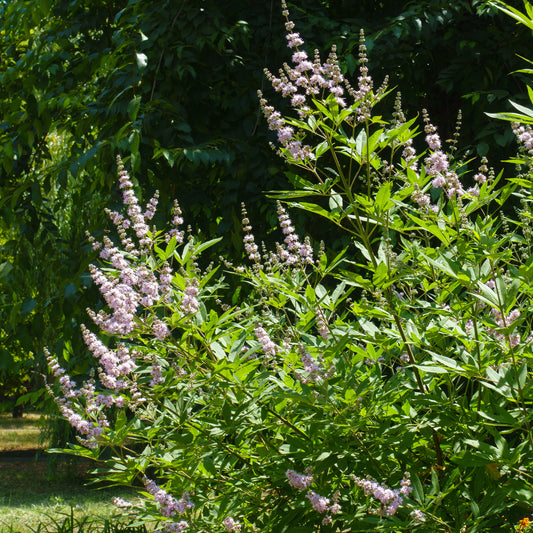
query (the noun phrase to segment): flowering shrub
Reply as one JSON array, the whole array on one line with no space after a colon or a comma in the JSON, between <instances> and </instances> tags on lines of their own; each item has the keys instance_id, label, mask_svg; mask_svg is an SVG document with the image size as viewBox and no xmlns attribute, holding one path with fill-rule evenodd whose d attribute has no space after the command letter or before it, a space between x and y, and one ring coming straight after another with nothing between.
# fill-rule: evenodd
<instances>
[{"instance_id":1,"label":"flowering shrub","mask_svg":"<svg viewBox=\"0 0 533 533\"><path fill-rule=\"evenodd\" d=\"M108 212L119 237L93 241L102 261L90 271L105 300L105 308L88 312L100 335L83 325L83 336L97 368L78 385L52 357L49 365L57 381L59 410L79 432L79 442L70 452L105 462L98 477L111 483L140 486L143 504L119 504L142 520L156 521L160 531L489 531L501 526L502 514L516 512L533 500L531 469L533 458L530 306L532 298L531 224L533 219L528 127L515 126L524 154L522 174L505 182L481 160L476 168L458 157L455 142L443 143L427 112L422 115L427 151L417 154L412 140L418 133L415 119L406 121L398 97L389 123L374 111L389 96L386 81L376 91L368 71L364 39L360 47L360 74L356 88L344 78L333 50L324 64L317 51L310 60L284 6L288 45L293 50L292 65L284 65L278 75L266 72L275 90L288 99L293 114L284 116L260 94L261 105L269 127L277 133L280 154L298 169L293 190L276 193L281 241L270 251L254 241L252 222L243 206L243 238L248 264L200 267L201 253L216 241L199 242L190 231L186 237L180 207L175 203L171 230L161 231L149 225L157 206L157 195L143 210L119 158L119 182L127 213ZM337 255L297 234L284 203L323 218L330 230L348 235L349 245ZM512 196L520 202L515 216L500 213L500 207ZM239 288L228 295L224 276L236 276L231 286Z\"/></svg>"}]
</instances>

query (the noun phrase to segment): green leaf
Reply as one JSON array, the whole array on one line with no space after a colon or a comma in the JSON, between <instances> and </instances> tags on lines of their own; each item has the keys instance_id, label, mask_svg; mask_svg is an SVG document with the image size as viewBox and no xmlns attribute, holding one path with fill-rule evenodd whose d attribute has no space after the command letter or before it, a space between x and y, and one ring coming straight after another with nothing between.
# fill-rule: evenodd
<instances>
[{"instance_id":1,"label":"green leaf","mask_svg":"<svg viewBox=\"0 0 533 533\"><path fill-rule=\"evenodd\" d=\"M29 314L35 309L36 303L35 299L31 298L26 298L23 302L21 308L21 313L25 315Z\"/></svg>"},{"instance_id":2,"label":"green leaf","mask_svg":"<svg viewBox=\"0 0 533 533\"><path fill-rule=\"evenodd\" d=\"M466 272L462 270L461 265L458 261L454 261L451 259L443 255L438 256L437 259L433 259L421 251L419 251L420 255L423 257L431 264L439 270L447 274L451 277L460 281L468 283L470 282L470 278Z\"/></svg>"},{"instance_id":3,"label":"green leaf","mask_svg":"<svg viewBox=\"0 0 533 533\"><path fill-rule=\"evenodd\" d=\"M373 284L377 287L381 286L388 277L389 273L387 264L384 262L382 262L377 265L373 277Z\"/></svg>"},{"instance_id":4,"label":"green leaf","mask_svg":"<svg viewBox=\"0 0 533 533\"><path fill-rule=\"evenodd\" d=\"M415 475L411 475L411 485L413 489L413 497L420 505L424 505L425 501L423 486L418 475L414 474Z\"/></svg>"},{"instance_id":5,"label":"green leaf","mask_svg":"<svg viewBox=\"0 0 533 533\"><path fill-rule=\"evenodd\" d=\"M130 119L133 123L136 120L138 112L140 108L141 100L141 96L137 95L128 103L127 112Z\"/></svg>"},{"instance_id":6,"label":"green leaf","mask_svg":"<svg viewBox=\"0 0 533 533\"><path fill-rule=\"evenodd\" d=\"M73 296L77 293L77 289L73 282L70 283L64 287L63 293L65 298L69 298Z\"/></svg>"},{"instance_id":7,"label":"green leaf","mask_svg":"<svg viewBox=\"0 0 533 533\"><path fill-rule=\"evenodd\" d=\"M331 113L328 108L325 107L320 101L313 99L313 102L316 107L325 117L331 119L329 120L333 120L333 117ZM321 126L323 125L319 123L320 127Z\"/></svg>"},{"instance_id":8,"label":"green leaf","mask_svg":"<svg viewBox=\"0 0 533 533\"><path fill-rule=\"evenodd\" d=\"M339 211L329 211L318 205L307 202L301 202L293 204L294 206L302 209L319 215L329 220L338 225L339 225L344 217Z\"/></svg>"},{"instance_id":9,"label":"green leaf","mask_svg":"<svg viewBox=\"0 0 533 533\"><path fill-rule=\"evenodd\" d=\"M507 410L503 409L497 405L494 404L490 406L492 410L491 412L483 411L478 411L478 414L487 420L492 421L496 426L521 427L521 421L511 416Z\"/></svg>"},{"instance_id":10,"label":"green leaf","mask_svg":"<svg viewBox=\"0 0 533 533\"><path fill-rule=\"evenodd\" d=\"M392 182L386 182L381 185L378 191L375 198L375 208L378 213L382 213L387 211L394 206L394 202L390 199L391 195Z\"/></svg>"},{"instance_id":11,"label":"green leaf","mask_svg":"<svg viewBox=\"0 0 533 533\"><path fill-rule=\"evenodd\" d=\"M204 251L222 240L222 236L218 238L212 239L208 241L201 243L195 245L194 250L195 254L200 254Z\"/></svg>"},{"instance_id":12,"label":"green leaf","mask_svg":"<svg viewBox=\"0 0 533 533\"><path fill-rule=\"evenodd\" d=\"M8 261L6 261L0 264L0 280L6 279L14 268L12 264Z\"/></svg>"},{"instance_id":13,"label":"green leaf","mask_svg":"<svg viewBox=\"0 0 533 533\"><path fill-rule=\"evenodd\" d=\"M445 232L436 224L429 220L424 220L418 217L411 213L406 214L423 229L427 231L431 234L439 239L445 246L449 246L451 242L451 236L447 233L451 231L448 227Z\"/></svg>"},{"instance_id":14,"label":"green leaf","mask_svg":"<svg viewBox=\"0 0 533 533\"><path fill-rule=\"evenodd\" d=\"M446 356L430 351L427 353L431 354L432 360L442 365L446 368L455 371L459 373L463 373L464 369L459 365L457 361Z\"/></svg>"},{"instance_id":15,"label":"green leaf","mask_svg":"<svg viewBox=\"0 0 533 533\"><path fill-rule=\"evenodd\" d=\"M315 151L315 156L317 160L321 155L322 155L329 149L329 145L328 141L323 141L316 146Z\"/></svg>"},{"instance_id":16,"label":"green leaf","mask_svg":"<svg viewBox=\"0 0 533 533\"><path fill-rule=\"evenodd\" d=\"M495 308L499 308L499 300L498 296L495 292L484 283L481 281L477 281L477 287L481 293L481 295L475 293L471 293L471 295Z\"/></svg>"},{"instance_id":17,"label":"green leaf","mask_svg":"<svg viewBox=\"0 0 533 533\"><path fill-rule=\"evenodd\" d=\"M532 118L533 118L533 109L531 109L516 103L512 101L509 101L510 104L514 106L517 110L522 112L525 116Z\"/></svg>"},{"instance_id":18,"label":"green leaf","mask_svg":"<svg viewBox=\"0 0 533 533\"><path fill-rule=\"evenodd\" d=\"M518 122L526 124L533 124L533 118L529 117L529 116L516 113L511 113L506 112L502 113L485 113L488 117L514 122Z\"/></svg>"},{"instance_id":19,"label":"green leaf","mask_svg":"<svg viewBox=\"0 0 533 533\"><path fill-rule=\"evenodd\" d=\"M412 366L419 369L420 370L428 373L437 374L446 374L450 373L450 369L444 367L431 365L430 363L425 363L421 364L415 364L410 366Z\"/></svg>"},{"instance_id":20,"label":"green leaf","mask_svg":"<svg viewBox=\"0 0 533 533\"><path fill-rule=\"evenodd\" d=\"M488 3L499 9L522 24L533 30L533 21L521 12L515 8L511 6L500 0L496 0Z\"/></svg>"},{"instance_id":21,"label":"green leaf","mask_svg":"<svg viewBox=\"0 0 533 533\"><path fill-rule=\"evenodd\" d=\"M343 205L343 198L341 194L336 192L332 190L333 191L330 191L329 203L329 207L331 211L335 210L339 210L342 209Z\"/></svg>"}]
</instances>

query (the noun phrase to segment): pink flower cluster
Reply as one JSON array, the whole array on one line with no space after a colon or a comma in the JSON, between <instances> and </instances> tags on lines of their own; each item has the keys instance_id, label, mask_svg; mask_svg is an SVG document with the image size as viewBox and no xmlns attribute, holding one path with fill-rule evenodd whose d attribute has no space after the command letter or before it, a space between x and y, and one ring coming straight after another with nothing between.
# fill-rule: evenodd
<instances>
[{"instance_id":1,"label":"pink flower cluster","mask_svg":"<svg viewBox=\"0 0 533 533\"><path fill-rule=\"evenodd\" d=\"M520 311L515 308L508 315L504 315L497 309L492 307L491 312L497 325L501 328L507 328L516 320L520 317ZM489 332L501 343L508 343L509 347L515 347L519 345L521 341L521 336L517 333L507 335L502 333L497 332L489 328Z\"/></svg>"},{"instance_id":2,"label":"pink flower cluster","mask_svg":"<svg viewBox=\"0 0 533 533\"><path fill-rule=\"evenodd\" d=\"M142 214L129 177L120 158L116 157L119 170L119 186L123 191L124 202L127 207L128 219L116 212L107 210L112 222L116 225L124 250L120 250L109 238L105 237L102 243L97 243L91 238L94 248L100 249L100 257L111 264L117 272L106 273L92 264L89 268L92 278L103 296L111 312L89 313L96 324L108 333L126 336L132 333L140 319L137 314L139 307L150 307L162 300L169 301L172 279L172 272L167 261L162 265L158 279L154 271L139 259L153 244L146 221L153 217L157 206L158 192L149 202L145 213ZM168 242L173 235L181 243L184 234L177 229L183 222L178 204L174 203L174 228L166 235ZM155 322L154 333L161 339L168 334L165 326L160 322ZM134 245L132 238L127 235L127 231L131 226L138 240L139 248Z\"/></svg>"},{"instance_id":3,"label":"pink flower cluster","mask_svg":"<svg viewBox=\"0 0 533 533\"><path fill-rule=\"evenodd\" d=\"M184 314L189 315L193 314L198 311L200 305L197 297L199 293L199 281L195 278L186 280L186 286L184 291L185 295L181 303L180 307Z\"/></svg>"},{"instance_id":4,"label":"pink flower cluster","mask_svg":"<svg viewBox=\"0 0 533 533\"><path fill-rule=\"evenodd\" d=\"M253 234L251 233L252 229L247 214L244 203L241 205L242 209L242 220L243 230L245 234L243 238L245 250L248 255L248 257L251 261L258 262L260 261L261 257L258 251L258 247L255 242Z\"/></svg>"},{"instance_id":5,"label":"pink flower cluster","mask_svg":"<svg viewBox=\"0 0 533 533\"><path fill-rule=\"evenodd\" d=\"M302 111L302 117L308 109L306 105L306 96L316 96L325 90L329 91L335 98L340 106L344 107L345 103L342 97L344 90L341 85L344 81L337 59L334 45L328 59L324 64L322 64L317 50L313 61L309 59L307 53L298 49L305 43L299 34L294 32L294 22L288 19L289 15L285 1L282 0L283 14L286 18L285 26L287 34L288 47L295 50L292 56L293 68L284 63L284 69L279 71L280 77L275 77L266 69L266 74L276 91L281 92L283 97L291 97L291 106Z\"/></svg>"},{"instance_id":6,"label":"pink flower cluster","mask_svg":"<svg viewBox=\"0 0 533 533\"><path fill-rule=\"evenodd\" d=\"M155 318L152 323L152 330L155 336L160 340L162 340L170 335L170 331L167 325L161 320L157 318Z\"/></svg>"},{"instance_id":7,"label":"pink flower cluster","mask_svg":"<svg viewBox=\"0 0 533 533\"><path fill-rule=\"evenodd\" d=\"M481 164L478 170L478 173L475 174L473 178L477 184L481 185L487 181L487 176L486 174L489 170L487 166L487 160L485 156L481 160ZM477 197L479 196L479 189L476 185L475 187L470 187L466 192L471 195Z\"/></svg>"},{"instance_id":8,"label":"pink flower cluster","mask_svg":"<svg viewBox=\"0 0 533 533\"><path fill-rule=\"evenodd\" d=\"M441 150L441 141L435 126L431 124L426 110L422 110L425 124L426 141L431 152L425 159L424 164L428 175L433 176L432 185L435 188L443 187L449 199L456 195L461 197L465 192L461 184L457 173L449 170L449 163L448 156ZM423 204L418 201L419 205L428 205L429 199Z\"/></svg>"},{"instance_id":9,"label":"pink flower cluster","mask_svg":"<svg viewBox=\"0 0 533 533\"><path fill-rule=\"evenodd\" d=\"M356 477L353 478L356 484L362 488L366 496L371 495L381 503L381 507L374 512L382 516L393 516L396 512L403 502L404 497L408 497L412 490L409 473L406 472L400 484L400 489L392 489L371 479L363 479Z\"/></svg>"},{"instance_id":10,"label":"pink flower cluster","mask_svg":"<svg viewBox=\"0 0 533 533\"><path fill-rule=\"evenodd\" d=\"M332 95L340 107L345 107L346 103L344 98L345 86L352 96L363 104L372 88L372 81L368 74L364 44L362 44L360 63L361 75L359 79L359 90L355 91L351 88L342 75L336 53L336 47L333 46L327 60L323 64L320 58L319 52L315 50L313 59L309 58L306 52L298 48L305 43L298 33L294 32L294 22L290 21L286 4L282 0L283 14L286 18L286 26L288 47L294 50L292 56L293 67L285 63L276 77L266 69L265 74L275 90L281 93L282 97L289 98L292 108L296 110L300 118L304 119L310 111L308 98L326 98L328 94ZM276 132L280 143L296 161L303 161L311 157L312 151L309 146L304 145L292 126L288 124L278 111L273 107L269 105L262 92L258 91L261 107L271 130ZM364 119L369 113L366 108L359 113Z\"/></svg>"},{"instance_id":11,"label":"pink flower cluster","mask_svg":"<svg viewBox=\"0 0 533 533\"><path fill-rule=\"evenodd\" d=\"M327 514L322 521L323 526L332 523L332 515L338 514L341 510L341 505L337 502L340 495L338 492L333 496L333 503L330 504L331 500L309 489L306 496L309 500L314 510L321 514ZM313 482L313 477L311 474L309 469L307 469L305 474L300 474L293 470L288 469L285 474L291 486L296 489L302 491L308 489Z\"/></svg>"},{"instance_id":12,"label":"pink flower cluster","mask_svg":"<svg viewBox=\"0 0 533 533\"><path fill-rule=\"evenodd\" d=\"M132 503L125 500L119 497L113 497L112 499L112 503L116 506L120 508L127 508L132 506Z\"/></svg>"},{"instance_id":13,"label":"pink flower cluster","mask_svg":"<svg viewBox=\"0 0 533 533\"><path fill-rule=\"evenodd\" d=\"M418 166L417 156L416 151L413 145L413 139L408 139L405 143L403 148L402 155L406 165L406 167L410 168L415 171L417 170Z\"/></svg>"},{"instance_id":14,"label":"pink flower cluster","mask_svg":"<svg viewBox=\"0 0 533 533\"><path fill-rule=\"evenodd\" d=\"M89 313L94 322L105 331L112 334L129 335L135 327L135 316L140 300L140 296L131 284L125 283L121 283L119 278L107 277L103 272L93 265L89 265L90 272L95 284L99 286L101 292L108 306L111 310L111 314L102 312L98 314ZM131 282L131 278L128 278L127 282Z\"/></svg>"},{"instance_id":15,"label":"pink flower cluster","mask_svg":"<svg viewBox=\"0 0 533 533\"><path fill-rule=\"evenodd\" d=\"M307 159L311 156L312 152L310 147L302 144L300 140L294 138L294 129L288 125L281 115L273 106L269 106L267 100L263 98L262 92L258 91L261 107L268 124L269 129L276 132L280 143L283 147L287 149L291 156L298 161L303 161Z\"/></svg>"},{"instance_id":16,"label":"pink flower cluster","mask_svg":"<svg viewBox=\"0 0 533 533\"><path fill-rule=\"evenodd\" d=\"M184 521L179 521L181 522L168 522L164 524L165 529L167 532L176 533L180 533L184 530L189 527L189 526L188 522Z\"/></svg>"},{"instance_id":17,"label":"pink flower cluster","mask_svg":"<svg viewBox=\"0 0 533 533\"><path fill-rule=\"evenodd\" d=\"M182 243L184 236L184 232L178 228L183 224L182 212L177 201L178 200L174 200L173 214L174 214L172 222L173 228L169 230L165 236L165 239L167 243L174 237L177 243Z\"/></svg>"},{"instance_id":18,"label":"pink flower cluster","mask_svg":"<svg viewBox=\"0 0 533 533\"><path fill-rule=\"evenodd\" d=\"M533 156L533 130L530 125L522 125L518 123L514 122L512 125L513 132L515 135L520 145L526 152L529 156Z\"/></svg>"},{"instance_id":19,"label":"pink flower cluster","mask_svg":"<svg viewBox=\"0 0 533 533\"><path fill-rule=\"evenodd\" d=\"M164 383L164 379L162 376L162 367L157 363L157 359L155 355L152 361L152 366L150 374L151 374L152 378L149 384L150 387L152 388L159 384Z\"/></svg>"},{"instance_id":20,"label":"pink flower cluster","mask_svg":"<svg viewBox=\"0 0 533 533\"><path fill-rule=\"evenodd\" d=\"M289 265L297 263L306 264L313 264L313 251L308 239L305 239L303 245L300 241L296 233L289 216L278 200L277 207L278 219L284 235L284 239L285 247L281 246L278 249L278 254L280 259Z\"/></svg>"},{"instance_id":21,"label":"pink flower cluster","mask_svg":"<svg viewBox=\"0 0 533 533\"><path fill-rule=\"evenodd\" d=\"M100 258L109 264L111 268L89 267L92 278L102 294L107 305L107 311L102 310L97 313L88 309L89 315L102 330L113 335L129 338L135 330L150 334L161 341L170 335L170 331L164 319L155 317L153 312L149 321L139 311L170 300L172 296L172 269L166 260L156 269L146 258L151 252L153 242L146 221L153 219L158 204L158 193L150 200L143 214L133 190L133 185L119 156L117 160L119 184L127 210L127 216L109 210L105 210L117 229L123 249L119 249L106 235L99 244L94 238L89 237L94 249L99 251ZM82 324L81 328L85 343L98 362L98 375L100 383L107 391L97 394L93 379L86 381L79 390L55 360L50 359L50 369L59 382L61 394L56 400L63 415L82 436L82 442L89 447L96 447L99 439L108 425L104 412L106 408L129 406L133 409L145 400L131 375L137 368L136 361L140 353L119 342L115 348L109 348ZM184 300L185 313L194 312L198 305L196 298L198 289L196 279L188 283ZM183 239L183 232L178 229L183 222L179 205L174 203L173 228L167 241L174 237L180 243ZM152 387L162 381L161 368L156 362L151 369Z\"/></svg>"},{"instance_id":22,"label":"pink flower cluster","mask_svg":"<svg viewBox=\"0 0 533 533\"><path fill-rule=\"evenodd\" d=\"M241 525L239 522L228 516L224 519L223 524L228 532L239 531L241 531Z\"/></svg>"},{"instance_id":23,"label":"pink flower cluster","mask_svg":"<svg viewBox=\"0 0 533 533\"><path fill-rule=\"evenodd\" d=\"M301 348L301 361L304 367L306 375L300 378L303 383L318 382L324 379L328 379L330 377L330 373L324 369L321 358L318 360L314 359L305 349Z\"/></svg>"},{"instance_id":24,"label":"pink flower cluster","mask_svg":"<svg viewBox=\"0 0 533 533\"><path fill-rule=\"evenodd\" d=\"M327 525L332 523L332 515L338 514L341 510L341 507L334 497L333 503L330 504L330 499L322 496L312 491L308 491L306 495L310 502L314 510L321 514L327 514L322 521L322 525Z\"/></svg>"},{"instance_id":25,"label":"pink flower cluster","mask_svg":"<svg viewBox=\"0 0 533 533\"><path fill-rule=\"evenodd\" d=\"M324 340L328 340L329 334L329 327L324 313L321 309L317 309L316 318L317 326L319 334Z\"/></svg>"},{"instance_id":26,"label":"pink flower cluster","mask_svg":"<svg viewBox=\"0 0 533 533\"><path fill-rule=\"evenodd\" d=\"M84 438L80 438L81 443L90 448L96 448L98 445L98 438L103 434L104 430L109 424L103 412L98 406L105 402L97 401L100 395L97 395L92 381L85 382L80 389L75 389L76 385L66 373L55 358L45 349L49 367L53 374L58 380L61 390L61 397L54 397L61 414ZM74 399L81 400L85 403L85 411L87 418L83 417L72 408L72 403Z\"/></svg>"},{"instance_id":27,"label":"pink flower cluster","mask_svg":"<svg viewBox=\"0 0 533 533\"><path fill-rule=\"evenodd\" d=\"M268 356L274 357L278 350L278 348L275 343L273 343L268 334L261 324L259 324L255 327L254 332L262 346L263 352Z\"/></svg>"},{"instance_id":28,"label":"pink flower cluster","mask_svg":"<svg viewBox=\"0 0 533 533\"><path fill-rule=\"evenodd\" d=\"M358 78L358 90L356 91L350 88L349 89L350 94L356 102L359 102L357 113L357 121L360 122L370 118L372 105L368 96L372 95L373 81L368 72L367 62L368 62L364 31L361 28L360 32L359 57L360 68L359 66L360 74Z\"/></svg>"},{"instance_id":29,"label":"pink flower cluster","mask_svg":"<svg viewBox=\"0 0 533 533\"><path fill-rule=\"evenodd\" d=\"M288 469L285 474L288 480L290 485L294 488L298 490L304 490L310 487L313 481L313 477L309 472L304 474L300 474L293 470Z\"/></svg>"},{"instance_id":30,"label":"pink flower cluster","mask_svg":"<svg viewBox=\"0 0 533 533\"><path fill-rule=\"evenodd\" d=\"M101 382L106 388L117 392L123 389L127 386L124 378L137 368L135 361L138 354L134 351L130 353L127 347L123 344L119 344L116 350L110 350L101 342L95 334L91 332L83 325L81 325L82 333L85 342L88 348L96 359L98 359L101 370L100 375Z\"/></svg>"},{"instance_id":31,"label":"pink flower cluster","mask_svg":"<svg viewBox=\"0 0 533 533\"><path fill-rule=\"evenodd\" d=\"M120 158L117 159L119 170L118 176L119 186L123 191L123 202L128 208L128 215L141 246L148 245L151 243L151 238L148 236L149 228L145 221L145 217L142 213L137 199L133 190L133 185L126 170ZM151 218L157 204L157 199L152 201L148 210L149 216Z\"/></svg>"},{"instance_id":32,"label":"pink flower cluster","mask_svg":"<svg viewBox=\"0 0 533 533\"><path fill-rule=\"evenodd\" d=\"M194 507L194 503L191 501L188 493L184 492L181 498L177 500L160 487L153 481L145 477L144 482L147 492L153 496L155 500L159 505L159 511L164 517L169 518L176 514L182 514L193 507ZM181 531L181 529L169 529L167 526L167 530L172 531ZM185 521L185 525L182 529L189 526Z\"/></svg>"}]
</instances>

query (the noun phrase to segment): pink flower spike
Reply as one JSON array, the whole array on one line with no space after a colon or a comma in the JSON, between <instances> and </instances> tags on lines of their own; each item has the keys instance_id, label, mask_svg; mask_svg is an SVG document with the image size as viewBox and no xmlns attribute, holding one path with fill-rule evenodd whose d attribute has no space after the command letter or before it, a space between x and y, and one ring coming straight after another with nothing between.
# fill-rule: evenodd
<instances>
[{"instance_id":1,"label":"pink flower spike","mask_svg":"<svg viewBox=\"0 0 533 533\"><path fill-rule=\"evenodd\" d=\"M223 524L228 532L239 531L240 531L242 526L239 522L234 520L233 518L228 516L224 519Z\"/></svg>"}]
</instances>

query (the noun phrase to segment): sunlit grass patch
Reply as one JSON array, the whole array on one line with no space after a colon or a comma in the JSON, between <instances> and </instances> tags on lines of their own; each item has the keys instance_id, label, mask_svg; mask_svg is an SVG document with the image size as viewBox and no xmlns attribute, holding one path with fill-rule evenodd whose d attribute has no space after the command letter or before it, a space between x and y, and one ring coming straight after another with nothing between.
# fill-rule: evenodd
<instances>
[{"instance_id":1,"label":"sunlit grass patch","mask_svg":"<svg viewBox=\"0 0 533 533\"><path fill-rule=\"evenodd\" d=\"M30 413L21 418L14 418L9 414L0 414L0 452L20 450L40 449L45 448L47 443L42 441L42 435L41 430L45 420L42 414Z\"/></svg>"}]
</instances>

